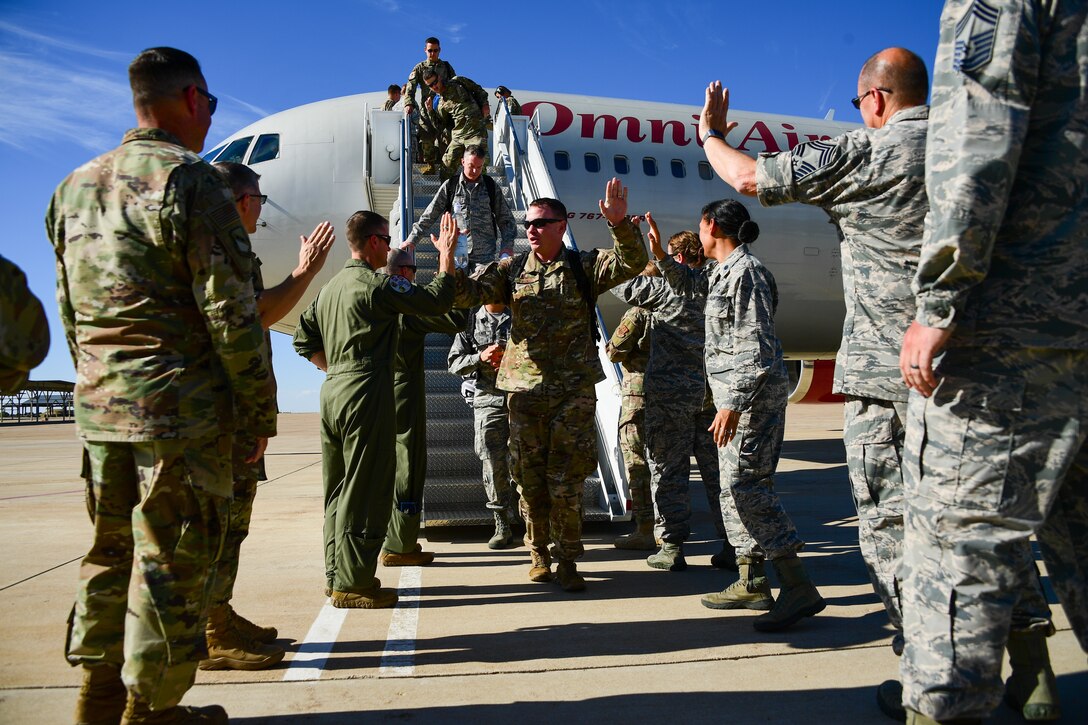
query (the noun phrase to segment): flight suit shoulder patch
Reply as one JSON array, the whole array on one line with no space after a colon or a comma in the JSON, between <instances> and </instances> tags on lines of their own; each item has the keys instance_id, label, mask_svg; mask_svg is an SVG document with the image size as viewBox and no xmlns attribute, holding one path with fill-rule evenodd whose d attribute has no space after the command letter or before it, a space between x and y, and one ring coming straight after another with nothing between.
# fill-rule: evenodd
<instances>
[{"instance_id":1,"label":"flight suit shoulder patch","mask_svg":"<svg viewBox=\"0 0 1088 725\"><path fill-rule=\"evenodd\" d=\"M389 280L389 286L396 293L409 295L414 292L414 286L408 279L400 275L392 275Z\"/></svg>"}]
</instances>

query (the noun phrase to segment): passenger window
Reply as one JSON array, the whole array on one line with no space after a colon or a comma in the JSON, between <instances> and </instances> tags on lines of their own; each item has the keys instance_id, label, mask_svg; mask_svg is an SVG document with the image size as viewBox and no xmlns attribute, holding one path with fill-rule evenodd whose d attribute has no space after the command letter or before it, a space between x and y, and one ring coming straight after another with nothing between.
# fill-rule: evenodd
<instances>
[{"instance_id":1,"label":"passenger window","mask_svg":"<svg viewBox=\"0 0 1088 725\"><path fill-rule=\"evenodd\" d=\"M554 155L554 160L556 169L562 171L569 170L571 165L569 154L564 151L556 151Z\"/></svg>"},{"instance_id":2,"label":"passenger window","mask_svg":"<svg viewBox=\"0 0 1088 725\"><path fill-rule=\"evenodd\" d=\"M242 163L243 159L253 137L249 136L231 142L220 155L214 161L221 162L231 162Z\"/></svg>"},{"instance_id":3,"label":"passenger window","mask_svg":"<svg viewBox=\"0 0 1088 725\"><path fill-rule=\"evenodd\" d=\"M630 170L629 162L626 156L616 155L614 158L614 164L615 172L619 174L628 174Z\"/></svg>"},{"instance_id":4,"label":"passenger window","mask_svg":"<svg viewBox=\"0 0 1088 725\"><path fill-rule=\"evenodd\" d=\"M278 158L280 150L280 138L279 134L263 134L257 138L249 160L250 165L273 159Z\"/></svg>"},{"instance_id":5,"label":"passenger window","mask_svg":"<svg viewBox=\"0 0 1088 725\"><path fill-rule=\"evenodd\" d=\"M216 155L222 151L225 146L225 143L213 149L202 156L203 160L210 162L214 161Z\"/></svg>"},{"instance_id":6,"label":"passenger window","mask_svg":"<svg viewBox=\"0 0 1088 725\"><path fill-rule=\"evenodd\" d=\"M686 169L683 161L678 159L673 159L671 162L671 169L672 175L676 178L685 178L686 174Z\"/></svg>"},{"instance_id":7,"label":"passenger window","mask_svg":"<svg viewBox=\"0 0 1088 725\"><path fill-rule=\"evenodd\" d=\"M584 157L586 172L595 173L599 172L601 168L600 159L598 155L594 153L586 153Z\"/></svg>"},{"instance_id":8,"label":"passenger window","mask_svg":"<svg viewBox=\"0 0 1088 725\"><path fill-rule=\"evenodd\" d=\"M700 178L708 181L713 179L713 172L709 163L705 161L700 161L698 164L698 170Z\"/></svg>"},{"instance_id":9,"label":"passenger window","mask_svg":"<svg viewBox=\"0 0 1088 725\"><path fill-rule=\"evenodd\" d=\"M658 172L656 159L652 157L644 157L643 162L643 170L645 175L650 176L656 176Z\"/></svg>"}]
</instances>

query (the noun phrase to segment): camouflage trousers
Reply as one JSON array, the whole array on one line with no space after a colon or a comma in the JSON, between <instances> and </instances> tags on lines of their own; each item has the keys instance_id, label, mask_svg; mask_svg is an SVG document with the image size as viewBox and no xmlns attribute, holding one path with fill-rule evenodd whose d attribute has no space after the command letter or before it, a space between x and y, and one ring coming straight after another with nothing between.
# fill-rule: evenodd
<instances>
[{"instance_id":1,"label":"camouflage trousers","mask_svg":"<svg viewBox=\"0 0 1088 725\"><path fill-rule=\"evenodd\" d=\"M618 438L627 478L633 515L636 522L650 522L654 520L654 509L651 488L650 472L646 458L645 441L645 416L644 397L640 395L622 395L618 427Z\"/></svg>"},{"instance_id":2,"label":"camouflage trousers","mask_svg":"<svg viewBox=\"0 0 1088 725\"><path fill-rule=\"evenodd\" d=\"M217 435L206 438L125 443L88 442L84 445L90 461L94 511L94 535L91 547L81 564L79 589L69 624L66 655L71 665L105 663L121 665L125 686L148 701L153 710L174 707L193 684L199 660L206 656L204 621L216 561L222 549L231 487L230 436Z\"/></svg>"},{"instance_id":3,"label":"camouflage trousers","mask_svg":"<svg viewBox=\"0 0 1088 725\"><path fill-rule=\"evenodd\" d=\"M955 348L947 351L937 370L941 382L929 400L912 394L908 410L905 474L906 506L903 563L900 570L906 645L901 665L905 705L936 719L984 717L1001 701L1001 655L1011 627L1017 626L1014 606L1038 622L1049 612L1031 611L1036 571L1028 537L1036 533L1052 582L1082 647L1088 651L1088 464L1088 352L1033 349Z\"/></svg>"},{"instance_id":4,"label":"camouflage trousers","mask_svg":"<svg viewBox=\"0 0 1088 725\"><path fill-rule=\"evenodd\" d=\"M259 463L247 463L245 459L256 445L256 438L244 432L236 432L233 440L232 456L233 495L229 505L229 516L222 552L215 571L209 604L212 608L229 603L232 597L239 567L241 545L248 535L258 480Z\"/></svg>"},{"instance_id":5,"label":"camouflage trousers","mask_svg":"<svg viewBox=\"0 0 1088 725\"><path fill-rule=\"evenodd\" d=\"M396 468L392 504L383 549L394 553L406 553L414 551L419 538L427 465L426 416L426 403L424 382L414 376L405 376L399 373L395 376L394 391L396 414Z\"/></svg>"},{"instance_id":6,"label":"camouflage trousers","mask_svg":"<svg viewBox=\"0 0 1088 725\"><path fill-rule=\"evenodd\" d=\"M466 146L481 145L487 148L488 144L488 137L486 128L475 129L455 129L441 159L443 168L442 174L444 178L454 178L461 172L461 164ZM485 165L489 162L485 159Z\"/></svg>"},{"instance_id":7,"label":"camouflage trousers","mask_svg":"<svg viewBox=\"0 0 1088 725\"><path fill-rule=\"evenodd\" d=\"M847 396L844 408L844 437L850 486L858 515L859 547L875 591L881 599L893 627L902 630L902 620L899 584L896 574L901 559L903 536L903 487L902 464L907 412L907 402Z\"/></svg>"},{"instance_id":8,"label":"camouflage trousers","mask_svg":"<svg viewBox=\"0 0 1088 725\"><path fill-rule=\"evenodd\" d=\"M720 471L718 457L718 449L709 430L716 413L712 406L704 409L694 418L693 445L692 454L695 458L701 477L710 513L717 537L721 539L727 539L727 533L724 521L721 500ZM735 505L730 497L730 511L736 525L740 525L736 518Z\"/></svg>"},{"instance_id":9,"label":"camouflage trousers","mask_svg":"<svg viewBox=\"0 0 1088 725\"><path fill-rule=\"evenodd\" d=\"M769 378L749 409L741 414L736 435L729 444L719 449L721 492L720 503L729 541L735 548L738 556L778 559L795 553L805 546L774 490L773 478L779 459L784 436L788 383L783 370L781 375L774 374ZM716 405L724 401L728 391L723 383L711 377L710 382Z\"/></svg>"},{"instance_id":10,"label":"camouflage trousers","mask_svg":"<svg viewBox=\"0 0 1088 725\"><path fill-rule=\"evenodd\" d=\"M694 431L691 421L698 416L703 391L701 385L695 396L686 393L677 387L670 390L671 395L648 394L645 415L646 451L656 516L655 525L655 536L663 542L682 543L690 536L691 503L690 498L690 459L694 444Z\"/></svg>"},{"instance_id":11,"label":"camouflage trousers","mask_svg":"<svg viewBox=\"0 0 1088 725\"><path fill-rule=\"evenodd\" d=\"M585 479L595 470L597 463L597 445L594 423L596 398L593 384L559 394L514 392L509 395L512 473L521 495L521 509L526 526L524 542L533 552L544 554L551 543L558 558L572 560L579 558L584 552L581 536L582 522L582 496Z\"/></svg>"},{"instance_id":12,"label":"camouflage trousers","mask_svg":"<svg viewBox=\"0 0 1088 725\"><path fill-rule=\"evenodd\" d=\"M513 512L513 508L517 495L510 473L509 459L510 455L510 431L509 414L506 404L493 406L474 406L474 443L475 451L482 464L482 477L489 510Z\"/></svg>"}]
</instances>

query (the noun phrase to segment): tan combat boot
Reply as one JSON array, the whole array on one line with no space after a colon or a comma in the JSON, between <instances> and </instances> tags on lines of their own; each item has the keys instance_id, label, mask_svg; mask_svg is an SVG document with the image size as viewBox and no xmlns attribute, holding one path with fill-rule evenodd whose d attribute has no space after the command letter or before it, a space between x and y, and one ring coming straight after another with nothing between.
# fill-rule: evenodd
<instances>
[{"instance_id":1,"label":"tan combat boot","mask_svg":"<svg viewBox=\"0 0 1088 725\"><path fill-rule=\"evenodd\" d=\"M223 669L246 670L261 670L278 664L283 658L285 653L283 649L277 646L260 643L242 636L232 623L232 613L228 605L220 605L209 610L206 632L208 655L206 659L200 661L199 666L200 670L218 670Z\"/></svg>"},{"instance_id":2,"label":"tan combat boot","mask_svg":"<svg viewBox=\"0 0 1088 725\"><path fill-rule=\"evenodd\" d=\"M774 600L765 573L764 560L739 555L736 560L739 574L738 579L722 591L705 595L700 599L703 606L713 609L736 609L769 610L774 606Z\"/></svg>"},{"instance_id":3,"label":"tan combat boot","mask_svg":"<svg viewBox=\"0 0 1088 725\"><path fill-rule=\"evenodd\" d=\"M121 720L127 701L127 691L121 679L120 666L105 663L90 665L84 663L82 681L76 704L75 719L76 725L117 725Z\"/></svg>"},{"instance_id":4,"label":"tan combat boot","mask_svg":"<svg viewBox=\"0 0 1088 725\"><path fill-rule=\"evenodd\" d=\"M651 555L647 558L647 564L653 568L676 572L682 571L686 570L686 561L683 550L683 545L679 543L666 542L662 542L660 550L656 553Z\"/></svg>"},{"instance_id":5,"label":"tan combat boot","mask_svg":"<svg viewBox=\"0 0 1088 725\"><path fill-rule=\"evenodd\" d=\"M584 579L577 571L574 560L559 559L557 564L556 575L556 579L560 586L564 591L571 592L581 591L585 590L586 586Z\"/></svg>"},{"instance_id":6,"label":"tan combat boot","mask_svg":"<svg viewBox=\"0 0 1088 725\"><path fill-rule=\"evenodd\" d=\"M380 557L382 565L386 567L411 566L424 566L433 562L435 553L431 552L423 551L421 544L417 543L412 551L408 552L400 553L383 550Z\"/></svg>"},{"instance_id":7,"label":"tan combat boot","mask_svg":"<svg viewBox=\"0 0 1088 725\"><path fill-rule=\"evenodd\" d=\"M657 546L654 535L652 520L637 522L637 527L635 531L631 533L617 537L613 540L613 544L616 548L626 550L654 550Z\"/></svg>"},{"instance_id":8,"label":"tan combat boot","mask_svg":"<svg viewBox=\"0 0 1088 725\"><path fill-rule=\"evenodd\" d=\"M546 582L551 580L550 562L551 564L550 554L546 551L539 553L534 550L530 552L532 563L529 573L529 579L534 582Z\"/></svg>"},{"instance_id":9,"label":"tan combat boot","mask_svg":"<svg viewBox=\"0 0 1088 725\"><path fill-rule=\"evenodd\" d=\"M200 707L177 706L161 710L152 711L145 700L129 693L127 704L121 721L122 725L228 725L229 719L225 710L219 705Z\"/></svg>"},{"instance_id":10,"label":"tan combat boot","mask_svg":"<svg viewBox=\"0 0 1088 725\"><path fill-rule=\"evenodd\" d=\"M1026 721L1045 721L1056 720L1062 717L1055 677L1050 663L1045 631L1011 631L1006 646L1010 657L1011 675L1006 682L1005 700L1008 705L1020 713Z\"/></svg>"},{"instance_id":11,"label":"tan combat boot","mask_svg":"<svg viewBox=\"0 0 1088 725\"><path fill-rule=\"evenodd\" d=\"M278 632L277 628L260 626L252 622L238 613L228 604L231 614L231 621L233 626L243 637L260 643L269 644L273 643L278 637Z\"/></svg>"},{"instance_id":12,"label":"tan combat boot","mask_svg":"<svg viewBox=\"0 0 1088 725\"><path fill-rule=\"evenodd\" d=\"M780 631L792 625L803 618L813 616L825 608L826 604L810 580L799 557L793 555L772 561L781 585L778 598L770 612L755 619L753 625L757 631L766 632Z\"/></svg>"},{"instance_id":13,"label":"tan combat boot","mask_svg":"<svg viewBox=\"0 0 1088 725\"><path fill-rule=\"evenodd\" d=\"M334 590L331 594L331 605L336 608L353 608L368 609L391 608L397 604L399 597L396 589L377 587L365 593L344 592Z\"/></svg>"}]
</instances>

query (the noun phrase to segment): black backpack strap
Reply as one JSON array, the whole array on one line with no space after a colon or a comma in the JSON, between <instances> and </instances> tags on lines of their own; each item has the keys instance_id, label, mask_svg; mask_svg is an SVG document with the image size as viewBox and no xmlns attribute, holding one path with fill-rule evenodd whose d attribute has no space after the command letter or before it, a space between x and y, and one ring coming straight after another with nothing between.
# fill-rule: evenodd
<instances>
[{"instance_id":1,"label":"black backpack strap","mask_svg":"<svg viewBox=\"0 0 1088 725\"><path fill-rule=\"evenodd\" d=\"M498 235L497 226L497 215L496 204L497 184L486 172L482 176L489 199L493 229L493 234L497 240Z\"/></svg>"},{"instance_id":2,"label":"black backpack strap","mask_svg":"<svg viewBox=\"0 0 1088 725\"><path fill-rule=\"evenodd\" d=\"M568 263L572 268L576 283L582 295L587 308L589 326L595 343L600 341L599 327L596 318L596 306L589 279L582 264L582 256L579 251L567 248L565 250ZM592 250L586 255L590 258L591 263L595 263L598 250Z\"/></svg>"}]
</instances>

